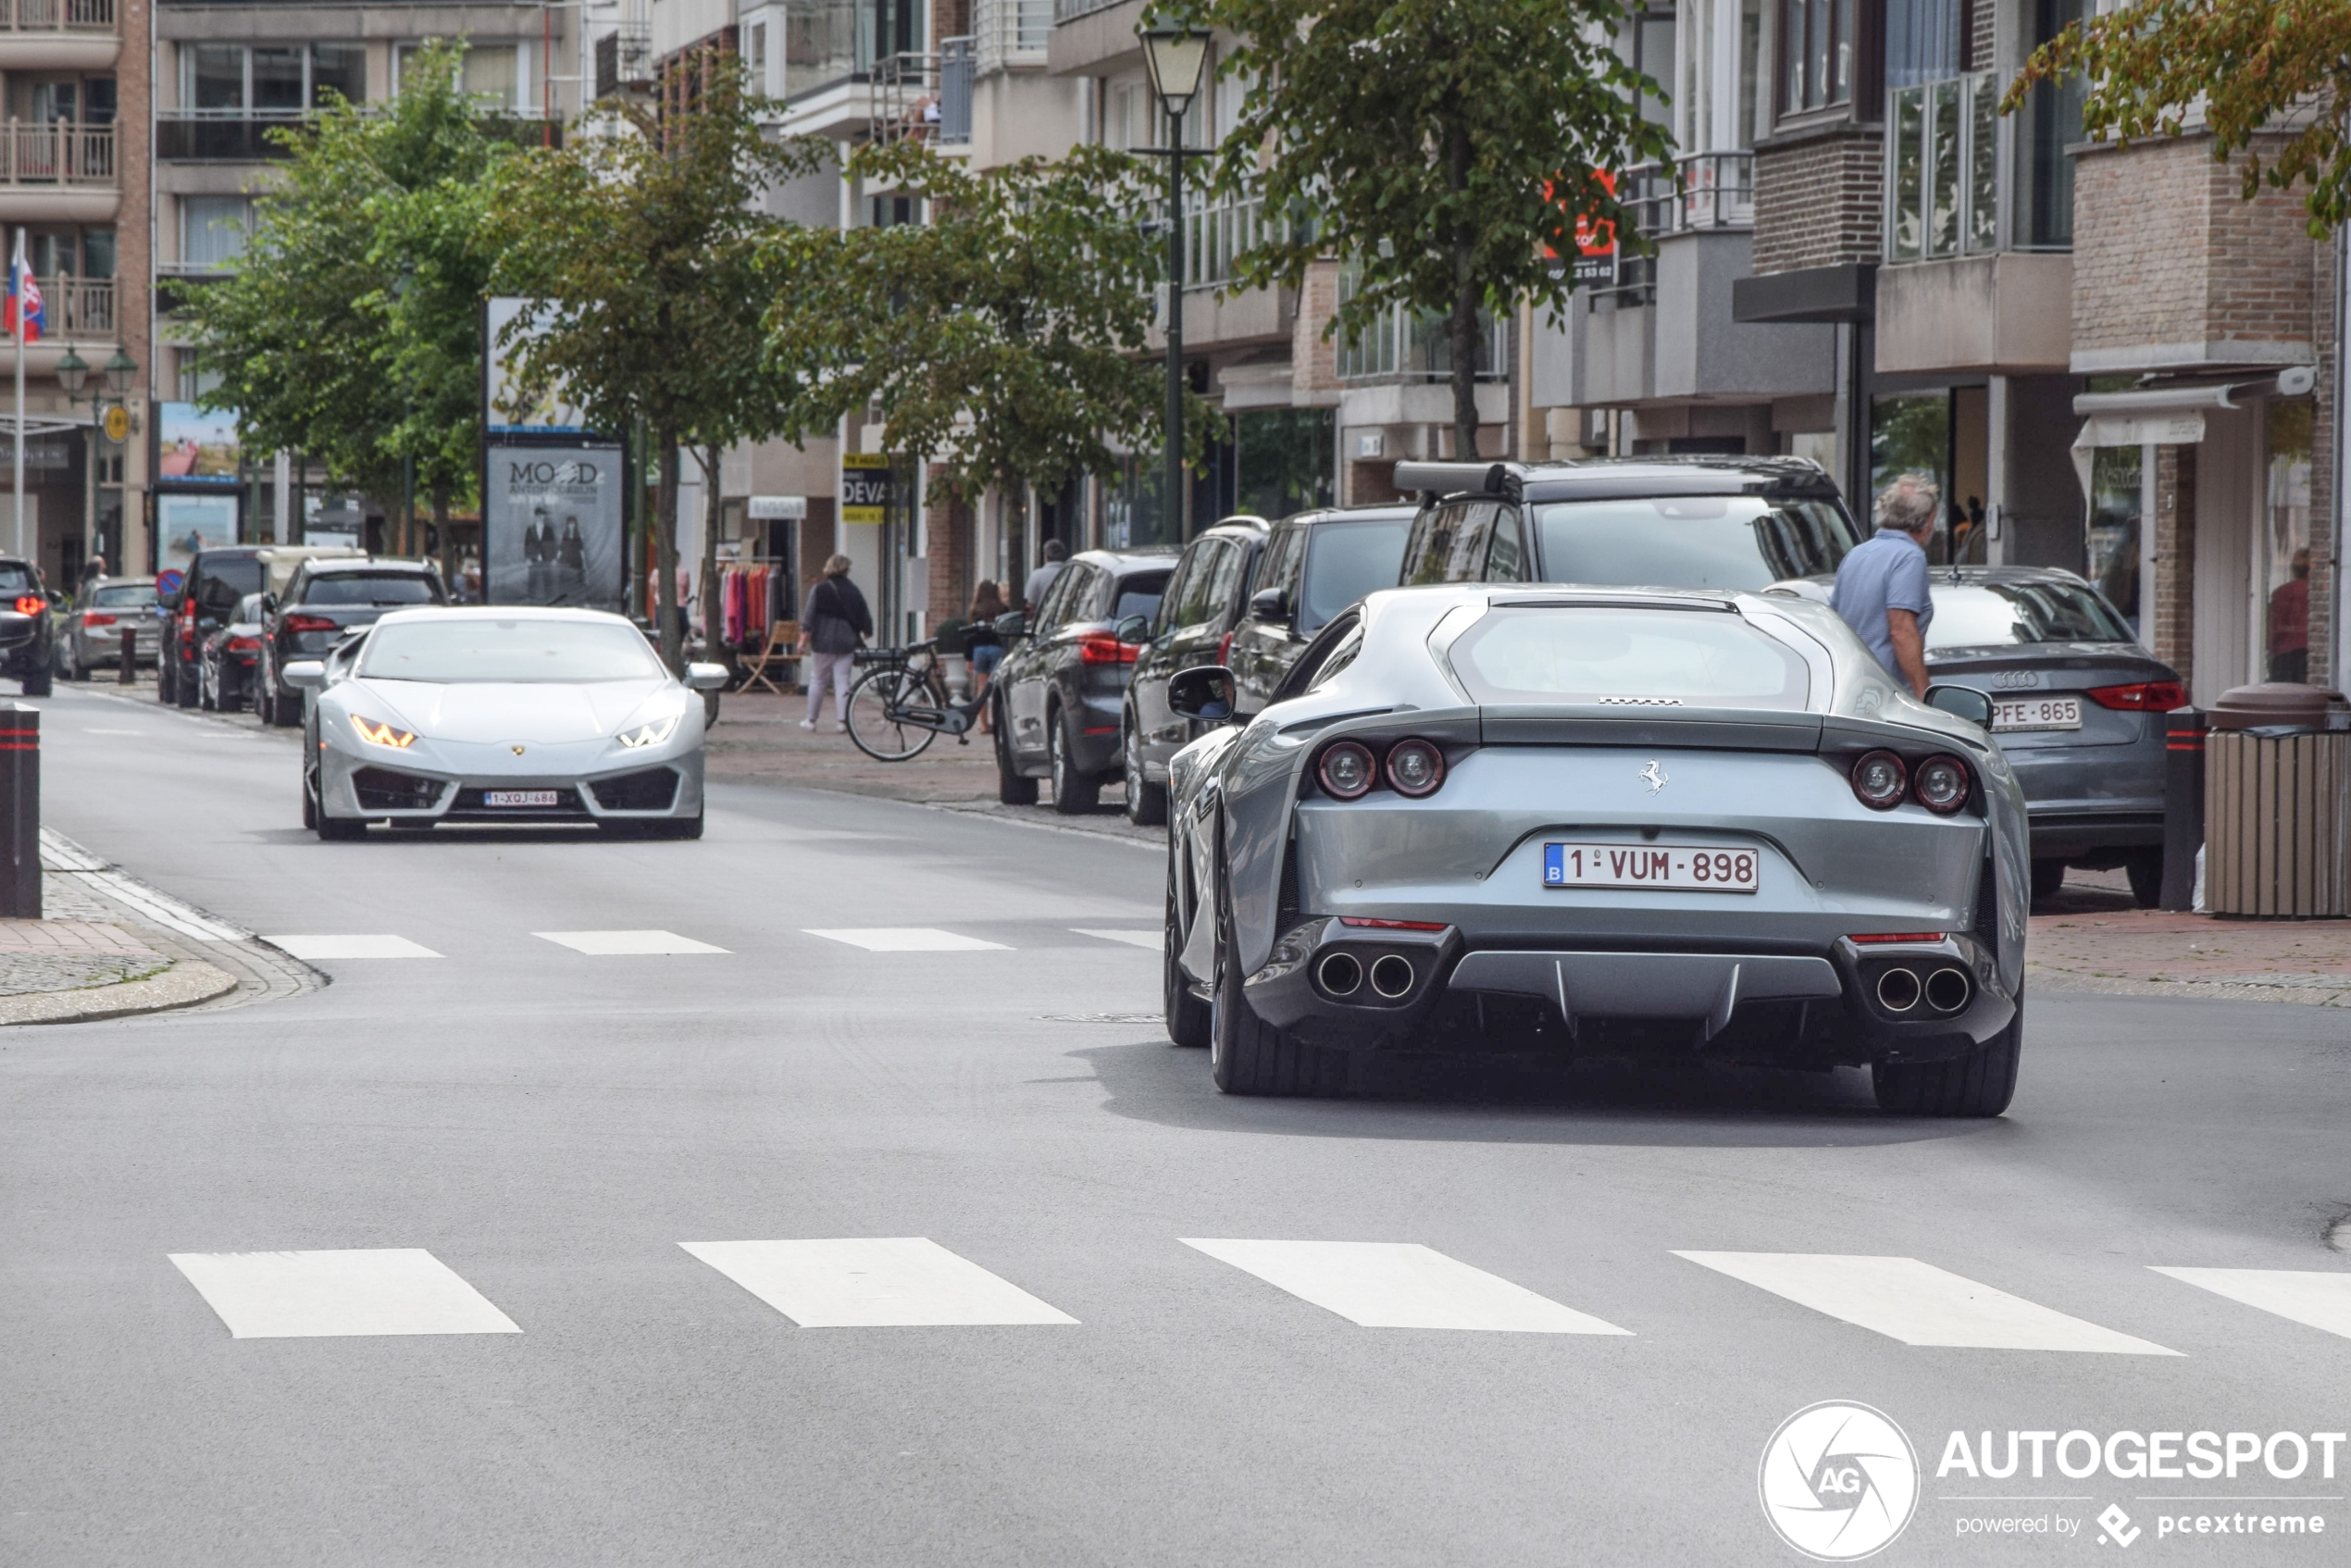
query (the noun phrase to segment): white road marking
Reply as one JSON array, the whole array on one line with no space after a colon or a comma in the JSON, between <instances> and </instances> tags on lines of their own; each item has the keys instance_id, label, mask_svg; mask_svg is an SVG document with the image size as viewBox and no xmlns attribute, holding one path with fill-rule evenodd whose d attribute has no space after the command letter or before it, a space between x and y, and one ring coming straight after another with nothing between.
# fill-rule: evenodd
<instances>
[{"instance_id":1,"label":"white road marking","mask_svg":"<svg viewBox=\"0 0 2351 1568\"><path fill-rule=\"evenodd\" d=\"M805 933L878 952L926 952L1012 951L1002 944L924 927L891 928L806 928Z\"/></svg>"},{"instance_id":2,"label":"white road marking","mask_svg":"<svg viewBox=\"0 0 2351 1568\"><path fill-rule=\"evenodd\" d=\"M1162 951L1163 942L1163 932L1158 929L1139 930L1098 928L1071 928L1075 933L1108 941L1122 943L1156 952Z\"/></svg>"},{"instance_id":3,"label":"white road marking","mask_svg":"<svg viewBox=\"0 0 2351 1568\"><path fill-rule=\"evenodd\" d=\"M590 955L725 954L730 951L664 930L657 930L550 931L533 932L534 936Z\"/></svg>"},{"instance_id":4,"label":"white road marking","mask_svg":"<svg viewBox=\"0 0 2351 1568\"><path fill-rule=\"evenodd\" d=\"M129 737L142 737L150 735L155 732L140 729L87 728L77 732L93 735Z\"/></svg>"},{"instance_id":5,"label":"white road marking","mask_svg":"<svg viewBox=\"0 0 2351 1568\"><path fill-rule=\"evenodd\" d=\"M1362 1326L1604 1335L1623 1335L1629 1332L1422 1245L1411 1243L1179 1238L1183 1243Z\"/></svg>"},{"instance_id":6,"label":"white road marking","mask_svg":"<svg viewBox=\"0 0 2351 1568\"><path fill-rule=\"evenodd\" d=\"M387 934L289 934L265 937L261 939L299 959L309 960L440 958L444 955L404 937Z\"/></svg>"},{"instance_id":7,"label":"white road marking","mask_svg":"<svg viewBox=\"0 0 2351 1568\"><path fill-rule=\"evenodd\" d=\"M2167 1267L2151 1265L2154 1271L2262 1311L2339 1336L2351 1338L2351 1273L2330 1271L2271 1270Z\"/></svg>"},{"instance_id":8,"label":"white road marking","mask_svg":"<svg viewBox=\"0 0 2351 1568\"><path fill-rule=\"evenodd\" d=\"M680 1247L803 1327L1076 1324L1076 1319L926 1238L681 1242Z\"/></svg>"},{"instance_id":9,"label":"white road marking","mask_svg":"<svg viewBox=\"0 0 2351 1568\"><path fill-rule=\"evenodd\" d=\"M1911 1258L1896 1256L1685 1251L1674 1254L1834 1317L1913 1346L2052 1350L2171 1356L2179 1352L2085 1322Z\"/></svg>"},{"instance_id":10,"label":"white road marking","mask_svg":"<svg viewBox=\"0 0 2351 1568\"><path fill-rule=\"evenodd\" d=\"M351 1250L168 1255L237 1338L520 1333L518 1325L445 1264L422 1249Z\"/></svg>"}]
</instances>

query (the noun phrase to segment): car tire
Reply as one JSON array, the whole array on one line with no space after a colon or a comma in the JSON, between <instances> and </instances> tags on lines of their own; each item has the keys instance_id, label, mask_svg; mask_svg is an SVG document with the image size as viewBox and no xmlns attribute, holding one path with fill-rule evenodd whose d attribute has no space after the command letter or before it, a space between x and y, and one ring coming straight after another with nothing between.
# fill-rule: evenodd
<instances>
[{"instance_id":1,"label":"car tire","mask_svg":"<svg viewBox=\"0 0 2351 1568\"><path fill-rule=\"evenodd\" d=\"M1139 734L1130 712L1122 725L1121 752L1126 794L1126 815L1131 824L1140 827L1161 826L1166 822L1168 803L1166 785L1149 783L1144 769Z\"/></svg>"},{"instance_id":2,"label":"car tire","mask_svg":"<svg viewBox=\"0 0 2351 1568\"><path fill-rule=\"evenodd\" d=\"M173 679L171 668L168 659L159 654L157 666L156 697L159 703L171 704L176 703L176 683Z\"/></svg>"},{"instance_id":3,"label":"car tire","mask_svg":"<svg viewBox=\"0 0 2351 1568\"><path fill-rule=\"evenodd\" d=\"M1177 848L1171 836L1163 924L1163 1006L1166 1029L1172 1042L1180 1048L1203 1049L1211 1045L1212 1005L1195 995L1178 960L1183 939L1177 919Z\"/></svg>"},{"instance_id":4,"label":"car tire","mask_svg":"<svg viewBox=\"0 0 2351 1568\"><path fill-rule=\"evenodd\" d=\"M308 778L305 777L302 791L302 828L306 830L316 830L318 819L317 805Z\"/></svg>"},{"instance_id":5,"label":"car tire","mask_svg":"<svg viewBox=\"0 0 2351 1568\"><path fill-rule=\"evenodd\" d=\"M1274 1096L1337 1096L1347 1088L1349 1055L1343 1051L1313 1045L1256 1016L1247 1000L1238 964L1233 959L1234 934L1229 890L1224 881L1221 826L1217 865L1216 941L1210 1034L1212 1077L1217 1089L1226 1094Z\"/></svg>"},{"instance_id":6,"label":"car tire","mask_svg":"<svg viewBox=\"0 0 2351 1568\"><path fill-rule=\"evenodd\" d=\"M29 697L46 697L53 693L53 677L51 671L45 666L23 677L20 683L22 695Z\"/></svg>"},{"instance_id":7,"label":"car tire","mask_svg":"<svg viewBox=\"0 0 2351 1568\"><path fill-rule=\"evenodd\" d=\"M174 702L182 709L196 708L199 703L198 676L175 662Z\"/></svg>"},{"instance_id":8,"label":"car tire","mask_svg":"<svg viewBox=\"0 0 2351 1568\"><path fill-rule=\"evenodd\" d=\"M217 694L218 689L214 680L209 678L207 672L199 676L197 686L197 701L195 704L200 711L218 711L220 705Z\"/></svg>"},{"instance_id":9,"label":"car tire","mask_svg":"<svg viewBox=\"0 0 2351 1568\"><path fill-rule=\"evenodd\" d=\"M1052 810L1062 815L1088 815L1099 810L1101 782L1098 777L1078 772L1074 762L1075 740L1070 710L1059 707L1051 712L1048 724L1050 765L1053 790Z\"/></svg>"},{"instance_id":10,"label":"car tire","mask_svg":"<svg viewBox=\"0 0 2351 1568\"><path fill-rule=\"evenodd\" d=\"M1894 1114L1922 1116L1987 1118L2003 1114L2013 1098L2020 1064L2024 1000L2020 995L2012 1023L1992 1040L1965 1054L1946 1061L1908 1064L1875 1063L1872 1070L1874 1097L1880 1110Z\"/></svg>"},{"instance_id":11,"label":"car tire","mask_svg":"<svg viewBox=\"0 0 2351 1568\"><path fill-rule=\"evenodd\" d=\"M2036 905L2055 897L2062 888L2067 868L2064 861L2054 859L2036 859L2032 862L2031 877L2031 901Z\"/></svg>"},{"instance_id":12,"label":"car tire","mask_svg":"<svg viewBox=\"0 0 2351 1568\"><path fill-rule=\"evenodd\" d=\"M2160 905L2164 876L2164 857L2161 848L2133 850L2124 865L2135 905L2146 910Z\"/></svg>"},{"instance_id":13,"label":"car tire","mask_svg":"<svg viewBox=\"0 0 2351 1568\"><path fill-rule=\"evenodd\" d=\"M1007 706L1000 700L993 704L992 722L997 766L999 775L999 799L1001 803L1018 805L1034 805L1039 798L1038 780L1022 777L1017 770L1011 749Z\"/></svg>"}]
</instances>

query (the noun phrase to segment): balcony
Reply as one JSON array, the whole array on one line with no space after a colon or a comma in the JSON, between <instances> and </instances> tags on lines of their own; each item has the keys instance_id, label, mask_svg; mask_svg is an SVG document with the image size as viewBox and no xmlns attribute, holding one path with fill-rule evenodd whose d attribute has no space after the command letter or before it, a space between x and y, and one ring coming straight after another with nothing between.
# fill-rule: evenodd
<instances>
[{"instance_id":1,"label":"balcony","mask_svg":"<svg viewBox=\"0 0 2351 1568\"><path fill-rule=\"evenodd\" d=\"M29 355L36 354L50 341L81 342L111 343L116 341L116 280L63 275L35 279L42 294L44 320L42 342L29 346Z\"/></svg>"},{"instance_id":2,"label":"balcony","mask_svg":"<svg viewBox=\"0 0 2351 1568\"><path fill-rule=\"evenodd\" d=\"M65 122L33 124L12 120L0 127L0 222L100 223L113 220L118 209L115 127Z\"/></svg>"},{"instance_id":3,"label":"balcony","mask_svg":"<svg viewBox=\"0 0 2351 1568\"><path fill-rule=\"evenodd\" d=\"M969 36L940 40L938 143L942 146L964 146L970 143L973 130L973 94L976 73L976 40Z\"/></svg>"},{"instance_id":4,"label":"balcony","mask_svg":"<svg viewBox=\"0 0 2351 1568\"><path fill-rule=\"evenodd\" d=\"M1742 150L1695 155L1674 162L1636 165L1620 180L1623 204L1631 211L1633 233L1654 243L1686 234L1751 230L1754 220L1754 155ZM1587 274L1588 262L1578 263L1579 279L1587 279L1594 303L1611 294L1622 306L1649 303L1655 296L1658 256L1638 255L1621 244L1613 257L1604 258Z\"/></svg>"},{"instance_id":5,"label":"balcony","mask_svg":"<svg viewBox=\"0 0 2351 1568\"><path fill-rule=\"evenodd\" d=\"M986 75L1011 66L1043 67L1047 62L1050 36L1056 19L1055 0L977 0L975 30L977 45L977 74Z\"/></svg>"},{"instance_id":6,"label":"balcony","mask_svg":"<svg viewBox=\"0 0 2351 1568\"><path fill-rule=\"evenodd\" d=\"M652 53L650 23L625 19L615 30L594 41L594 97L607 98L624 91L650 93L657 79Z\"/></svg>"},{"instance_id":7,"label":"balcony","mask_svg":"<svg viewBox=\"0 0 2351 1568\"><path fill-rule=\"evenodd\" d=\"M120 49L116 0L0 0L0 68L9 71L103 70L115 67Z\"/></svg>"},{"instance_id":8,"label":"balcony","mask_svg":"<svg viewBox=\"0 0 2351 1568\"><path fill-rule=\"evenodd\" d=\"M280 134L299 131L310 117L301 113L180 112L155 115L155 156L163 161L248 163L280 159L291 156ZM563 129L560 118L501 112L482 115L478 122L485 135L527 147L562 144Z\"/></svg>"}]
</instances>

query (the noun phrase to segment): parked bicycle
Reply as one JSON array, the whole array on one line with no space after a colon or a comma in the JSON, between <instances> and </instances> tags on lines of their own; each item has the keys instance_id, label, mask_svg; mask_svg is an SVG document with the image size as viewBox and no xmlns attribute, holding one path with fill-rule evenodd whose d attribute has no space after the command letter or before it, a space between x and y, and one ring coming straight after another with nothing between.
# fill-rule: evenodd
<instances>
[{"instance_id":1,"label":"parked bicycle","mask_svg":"<svg viewBox=\"0 0 2351 1568\"><path fill-rule=\"evenodd\" d=\"M848 731L852 743L871 757L888 762L911 760L926 750L939 734L953 735L964 744L989 700L984 692L976 692L960 703L951 700L940 672L940 657L936 640L897 648L858 650L853 662L866 667L852 685L848 708Z\"/></svg>"}]
</instances>

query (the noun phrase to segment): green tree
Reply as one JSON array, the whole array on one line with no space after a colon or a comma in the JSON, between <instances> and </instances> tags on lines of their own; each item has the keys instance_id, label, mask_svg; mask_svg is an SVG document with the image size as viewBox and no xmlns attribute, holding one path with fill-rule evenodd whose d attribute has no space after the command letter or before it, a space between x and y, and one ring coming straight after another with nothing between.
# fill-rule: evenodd
<instances>
[{"instance_id":1,"label":"green tree","mask_svg":"<svg viewBox=\"0 0 2351 1568\"><path fill-rule=\"evenodd\" d=\"M700 63L700 92L693 104L663 115L641 106L607 104L560 150L529 153L503 169L490 222L510 237L498 275L499 291L543 302L534 330L516 330L510 343L516 375L526 386L558 387L594 429L620 436L641 425L653 439L658 472L654 525L659 637L663 656L675 669L683 663L677 587L677 513L681 444L711 449L780 435L798 440L810 429L810 402L782 359L770 359L763 320L771 287L790 287L770 255L762 270L759 242L790 226L760 208L771 188L818 168L833 155L821 142L772 140L759 123L765 101L749 93L734 56L715 54ZM715 529L705 530L703 603L715 626Z\"/></svg>"},{"instance_id":2,"label":"green tree","mask_svg":"<svg viewBox=\"0 0 2351 1568\"><path fill-rule=\"evenodd\" d=\"M855 178L929 203L927 223L792 232L770 247L769 327L775 360L817 389L815 399L833 419L878 408L893 449L934 465L931 499L973 498L992 484L1015 496L1023 483L1051 494L1078 474L1113 475L1126 452L1155 449L1163 441L1163 369L1144 355L1163 268L1157 242L1138 219L1151 208L1147 169L1122 153L1084 144L1055 162L1033 156L977 172L910 141L860 150L849 166ZM1220 423L1214 410L1195 398L1186 419L1195 454Z\"/></svg>"},{"instance_id":3,"label":"green tree","mask_svg":"<svg viewBox=\"0 0 2351 1568\"><path fill-rule=\"evenodd\" d=\"M2084 131L2093 139L2123 142L2208 130L2216 161L2246 153L2244 189L2249 198L2265 183L2283 191L2304 183L2312 236L2324 237L2351 213L2351 0L2136 0L2085 22L2076 22L2034 54L2003 101L2004 111L2019 108L2032 87L2077 73L2086 77ZM2266 157L2256 137L2277 136Z\"/></svg>"},{"instance_id":4,"label":"green tree","mask_svg":"<svg viewBox=\"0 0 2351 1568\"><path fill-rule=\"evenodd\" d=\"M381 111L365 112L336 98L305 125L275 132L292 156L256 205L255 225L243 256L225 281L190 290L180 315L193 328L196 369L217 379L201 399L205 406L235 411L247 450L298 449L379 498L399 494L409 462L442 525L454 500L473 491L479 438L479 303L495 258L483 220L490 175L511 149L483 131L479 107L461 91L462 44L431 44L404 66L402 93Z\"/></svg>"},{"instance_id":5,"label":"green tree","mask_svg":"<svg viewBox=\"0 0 2351 1568\"><path fill-rule=\"evenodd\" d=\"M1225 193L1257 195L1275 220L1235 262L1232 287L1300 286L1312 263L1330 255L1348 263L1360 283L1339 305L1334 328L1353 341L1394 307L1445 319L1458 453L1477 455L1474 391L1480 312L1506 313L1529 297L1558 316L1567 308L1572 280L1545 252L1568 256L1578 220L1611 223L1629 239L1630 217L1600 173L1670 156L1666 132L1639 115L1636 98L1662 95L1608 46L1628 12L1619 0L1198 0L1198 16L1239 36L1218 70L1249 84L1242 106L1220 150L1218 186Z\"/></svg>"}]
</instances>

